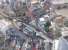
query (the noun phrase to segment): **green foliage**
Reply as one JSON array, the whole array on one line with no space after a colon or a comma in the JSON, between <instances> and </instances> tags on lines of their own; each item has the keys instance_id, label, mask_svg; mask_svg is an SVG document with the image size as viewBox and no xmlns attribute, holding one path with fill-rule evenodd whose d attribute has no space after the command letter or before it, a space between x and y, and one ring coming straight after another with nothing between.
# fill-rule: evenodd
<instances>
[{"instance_id":1,"label":"green foliage","mask_svg":"<svg viewBox=\"0 0 68 50\"><path fill-rule=\"evenodd\" d=\"M0 37L0 44L4 42L4 37Z\"/></svg>"},{"instance_id":2,"label":"green foliage","mask_svg":"<svg viewBox=\"0 0 68 50\"><path fill-rule=\"evenodd\" d=\"M45 31L48 32L49 32L49 28L51 25L51 24L48 20L45 25L44 23Z\"/></svg>"},{"instance_id":3,"label":"green foliage","mask_svg":"<svg viewBox=\"0 0 68 50\"><path fill-rule=\"evenodd\" d=\"M64 24L67 28L68 26L68 21L65 21Z\"/></svg>"},{"instance_id":4,"label":"green foliage","mask_svg":"<svg viewBox=\"0 0 68 50\"><path fill-rule=\"evenodd\" d=\"M60 37L61 36L61 32L59 32L54 35L54 39L56 39Z\"/></svg>"}]
</instances>

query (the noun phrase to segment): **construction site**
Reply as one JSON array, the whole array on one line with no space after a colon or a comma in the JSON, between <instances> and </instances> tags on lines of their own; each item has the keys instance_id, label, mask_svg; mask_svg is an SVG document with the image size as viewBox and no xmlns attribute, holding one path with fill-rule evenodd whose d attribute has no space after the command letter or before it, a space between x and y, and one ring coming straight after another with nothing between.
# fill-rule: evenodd
<instances>
[{"instance_id":1,"label":"construction site","mask_svg":"<svg viewBox=\"0 0 68 50\"><path fill-rule=\"evenodd\" d=\"M67 35L68 31L68 0L0 0L0 50L68 50L68 33Z\"/></svg>"}]
</instances>

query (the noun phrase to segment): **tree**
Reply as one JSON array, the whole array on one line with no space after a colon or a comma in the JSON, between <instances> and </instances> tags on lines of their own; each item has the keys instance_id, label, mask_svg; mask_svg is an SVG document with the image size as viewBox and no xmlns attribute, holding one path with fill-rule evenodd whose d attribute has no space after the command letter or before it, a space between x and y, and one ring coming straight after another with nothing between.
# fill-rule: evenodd
<instances>
[{"instance_id":1,"label":"tree","mask_svg":"<svg viewBox=\"0 0 68 50\"><path fill-rule=\"evenodd\" d=\"M45 25L44 23L45 31L48 32L49 32L49 28L51 25L51 24L48 20Z\"/></svg>"}]
</instances>

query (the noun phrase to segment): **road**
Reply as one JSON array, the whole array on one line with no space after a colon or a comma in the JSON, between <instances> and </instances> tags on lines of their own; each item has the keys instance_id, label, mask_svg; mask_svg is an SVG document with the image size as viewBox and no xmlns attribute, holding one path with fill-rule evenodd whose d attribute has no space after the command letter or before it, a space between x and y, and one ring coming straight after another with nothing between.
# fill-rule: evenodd
<instances>
[{"instance_id":1,"label":"road","mask_svg":"<svg viewBox=\"0 0 68 50\"><path fill-rule=\"evenodd\" d=\"M68 9L59 9L61 10L56 10L56 12L58 15L62 15L66 17L68 16Z\"/></svg>"}]
</instances>

